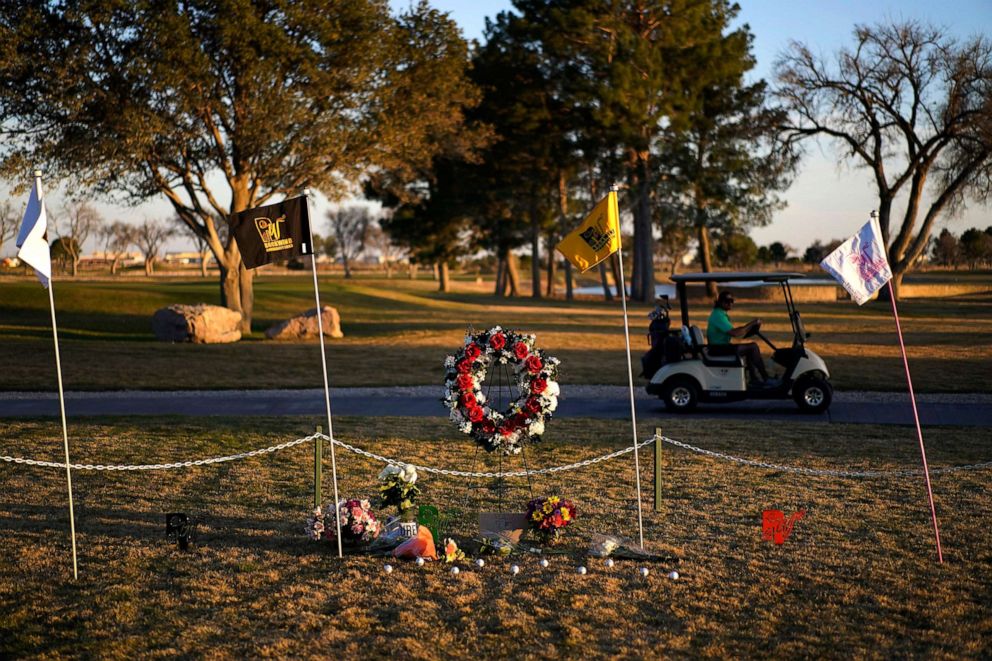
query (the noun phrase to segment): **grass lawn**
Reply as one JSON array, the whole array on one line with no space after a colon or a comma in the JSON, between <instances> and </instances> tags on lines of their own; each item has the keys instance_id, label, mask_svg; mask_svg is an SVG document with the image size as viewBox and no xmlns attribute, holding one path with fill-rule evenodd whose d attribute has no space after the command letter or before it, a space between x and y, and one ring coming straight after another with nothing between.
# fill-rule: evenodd
<instances>
[{"instance_id":1,"label":"grass lawn","mask_svg":"<svg viewBox=\"0 0 992 661\"><path fill-rule=\"evenodd\" d=\"M438 383L442 377L442 358L460 345L467 327L486 328L496 324L537 333L540 346L563 360L562 383L626 384L626 374L622 318L618 302L511 299L491 297L488 286L456 281L454 293L440 294L431 280L324 278L321 283L321 300L339 308L345 338L327 342L331 386L409 385ZM214 279L129 279L55 283L65 388L80 390L118 389L289 388L320 387L319 353L315 343L274 343L263 340L263 329L313 305L312 282L308 276L258 276L253 335L232 345L174 345L155 342L149 324L155 309L174 303L216 302L218 294ZM985 392L992 362L992 295L940 299L910 299L901 304L902 321L917 390L935 392ZM808 330L813 333L810 346L824 357L838 389L900 390L906 388L894 325L887 304L872 303L860 308L849 302L800 304ZM47 297L35 281L0 280L0 390L55 390L55 375ZM781 305L743 301L734 319L742 322L754 316L762 317L772 342L788 342L788 321ZM648 306L634 303L630 310L632 349L635 365L645 350ZM704 328L709 308L704 302L694 308L693 322Z\"/></svg>"},{"instance_id":2,"label":"grass lawn","mask_svg":"<svg viewBox=\"0 0 992 661\"><path fill-rule=\"evenodd\" d=\"M584 556L590 535L600 532L636 537L632 455L573 472L514 482L506 505L519 508L530 495L564 494L576 500L581 513L559 556L543 571L533 555L516 559L522 570L514 580L507 570L511 560L493 559L481 570L466 562L458 578L440 566L399 563L391 576L383 572L384 559L335 556L331 549L302 536L311 496L311 449L305 445L249 460L177 471L74 473L81 579L72 582L63 472L0 462L0 657L154 657L495 658L797 657L954 658L987 656L992 635L992 504L988 497L989 469L934 476L946 564L937 566L922 478L892 477L867 480L804 476L745 467L665 447L664 510L656 514L645 499L645 536L649 547L681 554L680 581L669 580L659 564L643 579L636 563L620 560L612 570ZM671 437L736 455L816 468L894 470L918 466L915 436L907 427L815 425L765 426L744 422L672 421L662 430ZM150 463L234 453L296 438L312 431L313 418L76 420L71 429L75 462ZM435 466L492 470L499 465L441 419L336 419L336 436L384 454ZM555 420L544 443L527 450L530 467L569 463L630 444L629 432L620 421ZM422 499L456 514L451 532L470 536L476 512L496 509L487 482L424 475ZM992 460L988 432L930 427L926 439L933 468ZM0 454L59 460L62 436L56 420L5 423ZM380 463L338 451L342 496L372 496ZM164 541L164 511L192 512L203 520L196 549L183 553ZM807 512L781 547L761 539L762 511ZM647 495L651 488L651 452L641 452L641 479ZM655 423L646 419L639 435L647 438ZM576 575L578 564L589 564L589 576Z\"/></svg>"}]
</instances>

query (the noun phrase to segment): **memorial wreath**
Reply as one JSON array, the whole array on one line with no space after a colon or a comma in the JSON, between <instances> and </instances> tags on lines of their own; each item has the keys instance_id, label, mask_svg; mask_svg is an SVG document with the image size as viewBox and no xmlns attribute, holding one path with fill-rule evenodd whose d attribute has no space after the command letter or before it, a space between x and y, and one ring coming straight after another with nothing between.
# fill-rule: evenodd
<instances>
[{"instance_id":1,"label":"memorial wreath","mask_svg":"<svg viewBox=\"0 0 992 661\"><path fill-rule=\"evenodd\" d=\"M538 440L544 432L545 424L557 407L560 390L557 381L558 359L549 356L535 346L536 336L522 334L496 326L490 330L466 336L464 346L452 356L445 358L446 375L444 403L449 407L451 420L456 423L462 432L470 435L488 451L500 451L507 455L520 453L524 442ZM488 371L495 363L511 366L516 376L519 395L505 411L497 411L488 406L486 397L482 390Z\"/></svg>"}]
</instances>

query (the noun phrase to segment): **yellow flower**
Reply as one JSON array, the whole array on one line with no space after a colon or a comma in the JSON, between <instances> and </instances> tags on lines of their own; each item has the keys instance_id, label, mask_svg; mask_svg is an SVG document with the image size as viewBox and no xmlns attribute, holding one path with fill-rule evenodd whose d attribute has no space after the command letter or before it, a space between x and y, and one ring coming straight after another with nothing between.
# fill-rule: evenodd
<instances>
[{"instance_id":1,"label":"yellow flower","mask_svg":"<svg viewBox=\"0 0 992 661\"><path fill-rule=\"evenodd\" d=\"M553 505L557 505L561 499L557 496L553 496L548 499L548 502L552 504Z\"/></svg>"},{"instance_id":2,"label":"yellow flower","mask_svg":"<svg viewBox=\"0 0 992 661\"><path fill-rule=\"evenodd\" d=\"M542 510L545 514L549 514L552 512L553 508L551 504L547 502L543 505Z\"/></svg>"},{"instance_id":3,"label":"yellow flower","mask_svg":"<svg viewBox=\"0 0 992 661\"><path fill-rule=\"evenodd\" d=\"M535 511L532 515L532 519L535 521L540 521L542 518L542 513L538 511Z\"/></svg>"},{"instance_id":4,"label":"yellow flower","mask_svg":"<svg viewBox=\"0 0 992 661\"><path fill-rule=\"evenodd\" d=\"M562 507L560 510L561 515L564 521L569 521L571 517L569 511L567 507Z\"/></svg>"}]
</instances>

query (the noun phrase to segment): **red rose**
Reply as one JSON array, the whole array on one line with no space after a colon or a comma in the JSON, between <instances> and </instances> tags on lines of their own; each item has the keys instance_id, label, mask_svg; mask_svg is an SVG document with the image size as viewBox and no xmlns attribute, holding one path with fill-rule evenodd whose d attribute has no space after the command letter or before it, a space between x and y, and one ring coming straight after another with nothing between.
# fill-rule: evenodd
<instances>
[{"instance_id":1,"label":"red rose","mask_svg":"<svg viewBox=\"0 0 992 661\"><path fill-rule=\"evenodd\" d=\"M502 333L498 333L490 337L489 343L492 348L497 351L501 350L505 347L506 343L505 337Z\"/></svg>"},{"instance_id":2,"label":"red rose","mask_svg":"<svg viewBox=\"0 0 992 661\"><path fill-rule=\"evenodd\" d=\"M511 422L515 428L523 427L526 423L527 419L527 415L521 412L515 415L511 418Z\"/></svg>"},{"instance_id":3,"label":"red rose","mask_svg":"<svg viewBox=\"0 0 992 661\"><path fill-rule=\"evenodd\" d=\"M515 357L519 360L523 360L528 356L529 352L527 345L522 342L519 342L514 345L513 350Z\"/></svg>"},{"instance_id":4,"label":"red rose","mask_svg":"<svg viewBox=\"0 0 992 661\"><path fill-rule=\"evenodd\" d=\"M524 406L524 410L531 415L536 415L540 413L542 408L539 402L536 398L532 397L527 400Z\"/></svg>"},{"instance_id":5,"label":"red rose","mask_svg":"<svg viewBox=\"0 0 992 661\"><path fill-rule=\"evenodd\" d=\"M481 355L481 350L479 346L473 342L466 347L465 351L465 355L468 359L473 361Z\"/></svg>"},{"instance_id":6,"label":"red rose","mask_svg":"<svg viewBox=\"0 0 992 661\"><path fill-rule=\"evenodd\" d=\"M542 378L537 378L532 381L531 388L531 392L535 394L541 394L546 390L547 386L547 381Z\"/></svg>"},{"instance_id":7,"label":"red rose","mask_svg":"<svg viewBox=\"0 0 992 661\"><path fill-rule=\"evenodd\" d=\"M487 419L482 421L480 426L483 433L490 434L494 433L496 430L496 425L490 420Z\"/></svg>"},{"instance_id":8,"label":"red rose","mask_svg":"<svg viewBox=\"0 0 992 661\"><path fill-rule=\"evenodd\" d=\"M530 355L527 359L525 364L528 371L533 374L539 373L543 367L543 364L539 356L535 355Z\"/></svg>"},{"instance_id":9,"label":"red rose","mask_svg":"<svg viewBox=\"0 0 992 661\"><path fill-rule=\"evenodd\" d=\"M472 368L472 361L468 359L464 359L460 361L456 365L458 373L465 374L471 372Z\"/></svg>"},{"instance_id":10,"label":"red rose","mask_svg":"<svg viewBox=\"0 0 992 661\"><path fill-rule=\"evenodd\" d=\"M473 392L466 392L461 395L460 400L461 405L467 409L477 408L478 404L475 396Z\"/></svg>"},{"instance_id":11,"label":"red rose","mask_svg":"<svg viewBox=\"0 0 992 661\"><path fill-rule=\"evenodd\" d=\"M468 417L471 422L480 422L485 416L484 412L482 408L476 405L476 406L468 409Z\"/></svg>"},{"instance_id":12,"label":"red rose","mask_svg":"<svg viewBox=\"0 0 992 661\"><path fill-rule=\"evenodd\" d=\"M457 376L456 383L459 389L463 391L468 391L474 388L474 380L471 375L466 373L462 373Z\"/></svg>"},{"instance_id":13,"label":"red rose","mask_svg":"<svg viewBox=\"0 0 992 661\"><path fill-rule=\"evenodd\" d=\"M508 422L505 422L499 426L499 434L502 436L508 436L514 433L515 429L513 425Z\"/></svg>"}]
</instances>

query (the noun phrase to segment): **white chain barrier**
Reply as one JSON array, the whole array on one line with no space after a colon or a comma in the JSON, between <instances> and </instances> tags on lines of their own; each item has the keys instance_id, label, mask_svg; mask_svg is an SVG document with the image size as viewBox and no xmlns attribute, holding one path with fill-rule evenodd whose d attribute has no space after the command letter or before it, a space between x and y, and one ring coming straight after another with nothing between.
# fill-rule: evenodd
<instances>
[{"instance_id":1,"label":"white chain barrier","mask_svg":"<svg viewBox=\"0 0 992 661\"><path fill-rule=\"evenodd\" d=\"M127 465L70 464L70 469L97 471L133 471L179 469L228 462L273 453L318 439L330 441L342 448L359 455L384 463L407 466L407 462L376 454L330 437L322 433L315 434L262 449L226 456L161 464ZM702 455L743 465L777 471L807 475L855 478L866 478L890 476L909 476L923 474L921 469L886 471L852 471L821 469L789 466L748 459L701 448L666 437L660 436L637 442L637 450L659 441ZM570 471L613 459L634 451L634 445L613 452L567 465L528 470L501 472L473 472L414 465L418 472L460 477L489 478L522 477ZM65 463L44 461L0 455L0 460L10 463L65 469ZM987 462L929 470L931 475L983 469L992 467L991 461Z\"/></svg>"}]
</instances>

